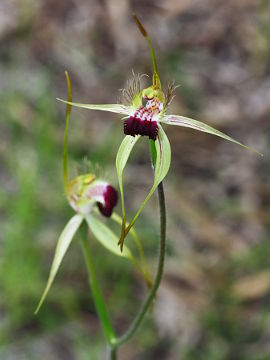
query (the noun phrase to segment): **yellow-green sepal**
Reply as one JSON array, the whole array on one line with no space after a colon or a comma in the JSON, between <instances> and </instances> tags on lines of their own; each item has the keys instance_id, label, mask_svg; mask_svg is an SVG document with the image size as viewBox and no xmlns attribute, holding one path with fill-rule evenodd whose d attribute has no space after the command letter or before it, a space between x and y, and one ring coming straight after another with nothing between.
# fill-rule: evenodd
<instances>
[{"instance_id":1,"label":"yellow-green sepal","mask_svg":"<svg viewBox=\"0 0 270 360\"><path fill-rule=\"evenodd\" d=\"M129 107L121 104L88 104L72 102L57 98L57 100L69 105L71 105L75 107L87 109L92 110L96 110L109 112L126 115L130 115L130 111L131 112Z\"/></svg>"},{"instance_id":2,"label":"yellow-green sepal","mask_svg":"<svg viewBox=\"0 0 270 360\"><path fill-rule=\"evenodd\" d=\"M133 255L129 247L124 244L121 252L118 243L118 238L115 233L102 222L95 217L91 214L90 214L85 217L86 221L90 230L98 241L108 250L115 255L126 258L132 262L142 275L149 285L149 279L148 275Z\"/></svg>"},{"instance_id":3,"label":"yellow-green sepal","mask_svg":"<svg viewBox=\"0 0 270 360\"><path fill-rule=\"evenodd\" d=\"M174 125L178 126L187 127L203 132L211 134L222 138L239 145L258 154L258 155L263 156L263 154L252 148L243 144L227 135L216 129L200 121L189 118L183 116L173 115L167 115L160 117L159 121L169 125Z\"/></svg>"},{"instance_id":4,"label":"yellow-green sepal","mask_svg":"<svg viewBox=\"0 0 270 360\"><path fill-rule=\"evenodd\" d=\"M128 259L133 260L133 256L129 248L126 246L123 247L123 251L121 252L118 245L118 238L106 225L91 214L90 214L85 217L85 219L89 228L94 235L97 240L108 250L115 255L127 258Z\"/></svg>"},{"instance_id":5,"label":"yellow-green sepal","mask_svg":"<svg viewBox=\"0 0 270 360\"><path fill-rule=\"evenodd\" d=\"M48 280L40 301L34 313L37 314L41 307L51 287L64 257L73 239L75 234L79 228L83 220L83 216L78 214L71 218L62 232L58 240L53 261L52 264Z\"/></svg>"},{"instance_id":6,"label":"yellow-green sepal","mask_svg":"<svg viewBox=\"0 0 270 360\"><path fill-rule=\"evenodd\" d=\"M117 174L119 185L121 201L122 209L122 229L121 233L120 242L119 240L120 245L123 244L122 239L124 239L125 235L126 220L125 207L124 197L123 182L123 172L129 157L133 148L138 140L139 140L140 136L138 135L134 137L127 135L123 140L118 150L118 152L116 158L116 166Z\"/></svg>"},{"instance_id":7,"label":"yellow-green sepal","mask_svg":"<svg viewBox=\"0 0 270 360\"><path fill-rule=\"evenodd\" d=\"M155 163L155 172L154 181L152 187L149 192L136 214L130 223L125 229L124 236L121 240L123 242L125 238L137 219L143 209L159 185L163 180L167 174L170 167L171 159L171 149L169 141L164 131L159 124L159 130L157 138L155 141L156 156Z\"/></svg>"}]
</instances>

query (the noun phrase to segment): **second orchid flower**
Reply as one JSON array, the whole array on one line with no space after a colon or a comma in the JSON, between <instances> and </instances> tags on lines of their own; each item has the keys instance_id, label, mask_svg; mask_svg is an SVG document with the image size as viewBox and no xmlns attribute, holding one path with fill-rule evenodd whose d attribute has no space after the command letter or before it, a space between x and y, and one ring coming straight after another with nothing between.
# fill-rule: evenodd
<instances>
[{"instance_id":1,"label":"second orchid flower","mask_svg":"<svg viewBox=\"0 0 270 360\"><path fill-rule=\"evenodd\" d=\"M87 223L88 227L98 241L108 250L115 255L124 257L131 261L143 276L149 288L151 287L151 280L147 270L142 247L139 238L134 230L131 234L135 241L138 248L140 258L139 262L134 256L129 248L125 245L121 253L117 244L118 238L105 224L98 219L98 215L109 217L114 221L121 224L121 217L112 211L117 204L118 196L116 189L106 181L102 179L97 179L95 175L90 173L78 176L69 182L68 175L68 154L67 150L68 128L71 109L71 105L68 103L66 111L66 120L63 159L63 174L66 197L69 203L76 213L68 222L61 234L58 240L47 284L44 291L35 313L37 313L42 305L50 289L64 257L76 233L84 221ZM68 102L72 102L72 96L70 80L67 71L66 73L68 89Z\"/></svg>"}]
</instances>

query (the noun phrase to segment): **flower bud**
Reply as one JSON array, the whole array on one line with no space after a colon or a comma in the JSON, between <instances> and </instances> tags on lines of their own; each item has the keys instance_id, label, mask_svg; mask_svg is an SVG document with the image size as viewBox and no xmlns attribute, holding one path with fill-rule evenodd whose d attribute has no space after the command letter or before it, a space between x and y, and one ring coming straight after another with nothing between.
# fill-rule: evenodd
<instances>
[{"instance_id":1,"label":"flower bud","mask_svg":"<svg viewBox=\"0 0 270 360\"><path fill-rule=\"evenodd\" d=\"M68 196L68 200L73 209L77 212L83 215L89 214L92 210L94 205L97 203L99 209L102 214L107 217L110 217L113 211L113 208L117 205L118 195L116 189L106 182L101 180L97 180L93 174L85 174L77 177L69 183Z\"/></svg>"}]
</instances>

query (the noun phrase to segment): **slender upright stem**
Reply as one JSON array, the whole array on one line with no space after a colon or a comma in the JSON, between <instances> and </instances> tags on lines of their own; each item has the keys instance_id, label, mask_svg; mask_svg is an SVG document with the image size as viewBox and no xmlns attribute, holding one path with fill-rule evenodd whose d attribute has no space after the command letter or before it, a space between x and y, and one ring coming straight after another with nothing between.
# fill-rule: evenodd
<instances>
[{"instance_id":1,"label":"slender upright stem","mask_svg":"<svg viewBox=\"0 0 270 360\"><path fill-rule=\"evenodd\" d=\"M116 341L116 338L105 303L97 281L94 265L89 245L87 240L87 236L83 235L81 243L82 247L88 272L89 284L92 292L93 298L98 315L101 322L104 333L108 344L112 347ZM112 359L116 359L115 357Z\"/></svg>"},{"instance_id":2,"label":"slender upright stem","mask_svg":"<svg viewBox=\"0 0 270 360\"><path fill-rule=\"evenodd\" d=\"M144 318L146 313L151 305L154 298L159 287L162 277L163 273L165 256L166 244L166 216L165 199L163 185L161 182L158 187L158 193L160 212L160 237L159 258L157 271L155 279L151 290L144 301L137 315L132 323L126 332L122 336L118 338L113 346L116 348L128 341L133 335L136 331Z\"/></svg>"},{"instance_id":3,"label":"slender upright stem","mask_svg":"<svg viewBox=\"0 0 270 360\"><path fill-rule=\"evenodd\" d=\"M117 348L114 348L110 347L109 350L109 360L117 360Z\"/></svg>"},{"instance_id":4,"label":"slender upright stem","mask_svg":"<svg viewBox=\"0 0 270 360\"><path fill-rule=\"evenodd\" d=\"M108 343L110 347L110 360L117 360L117 348L129 340L134 334L142 322L154 299L162 278L164 266L166 245L166 212L164 191L162 181L158 187L158 194L160 213L160 235L159 258L156 276L151 290L145 299L137 315L128 329L122 336L116 338L102 295L97 282L94 266L90 250L86 236L82 237L82 247L84 254L88 271L89 281L93 296L95 305Z\"/></svg>"},{"instance_id":5,"label":"slender upright stem","mask_svg":"<svg viewBox=\"0 0 270 360\"><path fill-rule=\"evenodd\" d=\"M63 176L64 184L66 195L68 195L68 185L69 181L68 176L68 130L70 117L71 109L71 105L67 103L66 110L65 133L64 138L63 161ZM68 97L67 101L72 102L72 92L70 79L67 71L65 71L65 74L67 82L68 93Z\"/></svg>"},{"instance_id":6,"label":"slender upright stem","mask_svg":"<svg viewBox=\"0 0 270 360\"><path fill-rule=\"evenodd\" d=\"M142 322L155 297L161 281L163 273L166 247L166 213L165 198L163 186L162 182L157 186L160 212L160 235L159 256L156 276L152 287L139 310L137 315L125 333L121 336L117 338L115 335L104 300L100 291L96 277L94 266L90 250L87 240L87 236L83 236L82 241L82 247L88 271L89 281L93 296L95 305L104 331L105 336L109 346L109 352L110 360L117 360L117 348L129 340L134 334ZM156 157L155 150L152 143L150 142L151 155L153 164L155 167Z\"/></svg>"}]
</instances>

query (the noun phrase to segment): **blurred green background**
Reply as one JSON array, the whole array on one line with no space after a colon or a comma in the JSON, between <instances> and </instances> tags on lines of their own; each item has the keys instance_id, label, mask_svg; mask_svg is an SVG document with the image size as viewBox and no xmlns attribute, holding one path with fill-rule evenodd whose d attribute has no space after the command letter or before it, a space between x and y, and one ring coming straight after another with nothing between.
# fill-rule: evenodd
<instances>
[{"instance_id":1,"label":"blurred green background","mask_svg":"<svg viewBox=\"0 0 270 360\"><path fill-rule=\"evenodd\" d=\"M119 359L210 360L270 360L270 121L270 3L266 0L181 0L129 1L121 0L0 0L0 302L0 359L9 360L104 359L105 344L88 288L86 273L78 236L71 246L45 304L37 317L33 313L46 282L57 238L72 213L65 199L61 171L65 107L54 98L66 97L65 68L70 72L74 101L93 103L114 103L132 72L151 74L152 66L147 45L132 20L131 11L135 11L148 31L158 57L158 63L163 84L173 80L180 85L170 111L204 121L264 153L264 159L223 140L188 129L170 127L166 129L172 148L172 166L165 182L168 216L168 242L165 274L154 308L135 337L119 351ZM116 185L114 161L123 134L118 115L74 109L71 118L69 144L73 176L85 156L101 166L103 174ZM122 332L135 314L146 290L137 272L124 260L107 253L94 239L90 239L95 258L99 278L117 331ZM136 148L125 172L128 214L134 213L149 188L152 178L147 142L145 138ZM158 218L157 201L154 196L137 223L137 231L142 239L152 275L155 271L158 243Z\"/></svg>"}]
</instances>

